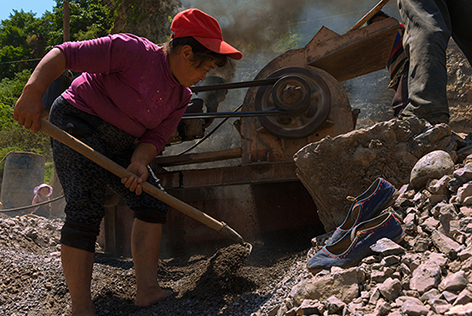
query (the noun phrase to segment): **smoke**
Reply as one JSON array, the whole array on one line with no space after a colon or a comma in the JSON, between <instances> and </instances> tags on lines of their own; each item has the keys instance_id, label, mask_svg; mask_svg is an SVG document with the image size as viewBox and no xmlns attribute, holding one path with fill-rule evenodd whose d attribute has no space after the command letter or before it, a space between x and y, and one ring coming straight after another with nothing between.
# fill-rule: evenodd
<instances>
[{"instance_id":1,"label":"smoke","mask_svg":"<svg viewBox=\"0 0 472 316\"><path fill-rule=\"evenodd\" d=\"M299 0L289 2L285 0L182 0L182 5L187 8L197 8L215 17L219 22L223 32L224 39L243 53L243 59L222 69L210 75L222 76L227 82L252 80L262 68L274 58L288 50L304 47L315 35L324 26L341 35L347 31L379 2L376 0L361 0L357 1L345 0ZM400 20L396 2L392 0L383 7L383 11Z\"/></svg>"},{"instance_id":2,"label":"smoke","mask_svg":"<svg viewBox=\"0 0 472 316\"><path fill-rule=\"evenodd\" d=\"M252 51L263 51L271 48L275 39L284 35L289 32L290 28L297 23L304 8L311 1L307 0L294 1L289 4L284 0L271 1L263 0L248 1L242 0L236 1L232 0L214 1L196 0L194 1L185 1L190 5L201 9L216 17L220 23L223 30L224 37L233 45L243 50Z\"/></svg>"},{"instance_id":3,"label":"smoke","mask_svg":"<svg viewBox=\"0 0 472 316\"><path fill-rule=\"evenodd\" d=\"M295 1L277 0L222 0L218 1L204 0L181 0L185 8L197 8L213 16L219 21L225 40L242 51L249 53L258 53L276 50L278 42L290 41L290 36L298 35L297 40L291 42L298 45L290 48L298 48L306 45L321 27L325 26L336 32L343 34L377 4L378 0L362 0L358 1L344 0L299 0ZM395 0L383 7L386 12L393 16L398 16Z\"/></svg>"}]
</instances>

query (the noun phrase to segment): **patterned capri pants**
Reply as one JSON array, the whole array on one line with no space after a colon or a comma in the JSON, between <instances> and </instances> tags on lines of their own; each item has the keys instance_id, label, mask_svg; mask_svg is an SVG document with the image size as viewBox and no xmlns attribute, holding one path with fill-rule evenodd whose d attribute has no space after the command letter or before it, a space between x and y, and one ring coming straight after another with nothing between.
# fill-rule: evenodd
<instances>
[{"instance_id":1,"label":"patterned capri pants","mask_svg":"<svg viewBox=\"0 0 472 316\"><path fill-rule=\"evenodd\" d=\"M66 219L61 232L61 243L68 246L94 252L96 239L99 233L101 220L104 216L104 206L107 187L112 191L122 197L129 208L134 211L135 218L152 223L165 223L168 206L161 201L145 192L138 196L123 185L120 178L96 164L79 153L58 141L53 139L52 144L54 161L57 174L63 188L66 200ZM62 97L58 97L53 104L50 113L50 122L77 138L92 148L127 169L136 145L136 138L126 133L96 116L91 115L78 109L71 105ZM152 171L148 166L149 172L148 182L162 190L164 190Z\"/></svg>"}]
</instances>

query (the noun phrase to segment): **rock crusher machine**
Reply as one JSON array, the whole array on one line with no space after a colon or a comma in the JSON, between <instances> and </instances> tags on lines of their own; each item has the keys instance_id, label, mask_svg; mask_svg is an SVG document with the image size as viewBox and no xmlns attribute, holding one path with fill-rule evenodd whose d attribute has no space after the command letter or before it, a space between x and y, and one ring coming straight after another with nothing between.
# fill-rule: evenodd
<instances>
[{"instance_id":1,"label":"rock crusher machine","mask_svg":"<svg viewBox=\"0 0 472 316\"><path fill-rule=\"evenodd\" d=\"M311 232L311 237L322 232L313 200L297 177L293 155L304 146L328 136L333 137L354 130L359 110L352 109L340 82L376 71L385 69L398 28L398 22L394 17L360 28L353 28L342 36L323 26L305 47L288 51L270 61L251 82L223 83L218 78L210 77L206 80L216 84L207 84L192 88L198 97L192 101L184 118L169 142L192 140L200 137L215 117L239 117L235 123L241 138L241 147L200 153L157 157L153 163L153 168L167 192L234 228L247 240L255 239L265 234L306 229ZM106 214L99 242L103 243L106 252L115 255L130 255L131 212L117 197L111 196L106 209ZM162 243L164 254L186 249L187 245L225 238L192 219L170 209ZM248 88L240 112L217 112L218 102L222 102L227 89ZM218 161L237 158L238 164L234 166L207 168L186 168L185 166ZM180 166L178 171L165 171L170 166Z\"/></svg>"}]
</instances>

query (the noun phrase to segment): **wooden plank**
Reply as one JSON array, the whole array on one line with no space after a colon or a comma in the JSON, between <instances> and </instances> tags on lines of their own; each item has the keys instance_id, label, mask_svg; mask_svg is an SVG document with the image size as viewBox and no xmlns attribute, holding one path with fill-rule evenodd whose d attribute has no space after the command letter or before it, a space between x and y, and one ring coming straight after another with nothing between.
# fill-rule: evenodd
<instances>
[{"instance_id":1,"label":"wooden plank","mask_svg":"<svg viewBox=\"0 0 472 316\"><path fill-rule=\"evenodd\" d=\"M180 155L164 156L158 156L153 160L153 164L159 165L163 167L168 166L173 166L189 164L211 162L239 158L241 157L242 153L241 147L233 148L220 150L201 153L196 153Z\"/></svg>"},{"instance_id":2,"label":"wooden plank","mask_svg":"<svg viewBox=\"0 0 472 316\"><path fill-rule=\"evenodd\" d=\"M207 187L247 184L264 183L270 183L290 181L299 181L295 171L296 169L294 162L273 163L255 163L248 165L244 165L228 167L186 170L156 173L156 175L161 181L162 186L167 190L174 189L202 188Z\"/></svg>"},{"instance_id":3,"label":"wooden plank","mask_svg":"<svg viewBox=\"0 0 472 316\"><path fill-rule=\"evenodd\" d=\"M323 42L310 42L306 48L306 62L310 65L325 70L333 76L340 82L386 68L388 58L391 52L398 29L398 21L393 18L389 18L370 25L327 40Z\"/></svg>"},{"instance_id":4,"label":"wooden plank","mask_svg":"<svg viewBox=\"0 0 472 316\"><path fill-rule=\"evenodd\" d=\"M337 33L324 26L321 27L321 28L315 35L312 39L306 46L307 47L312 47L320 43L322 43L332 39L340 37L341 36Z\"/></svg>"}]
</instances>

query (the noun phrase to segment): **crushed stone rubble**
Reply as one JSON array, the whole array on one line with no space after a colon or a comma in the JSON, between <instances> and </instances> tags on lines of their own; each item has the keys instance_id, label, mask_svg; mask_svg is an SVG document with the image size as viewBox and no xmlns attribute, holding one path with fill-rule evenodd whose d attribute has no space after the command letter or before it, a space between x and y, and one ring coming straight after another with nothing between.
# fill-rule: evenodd
<instances>
[{"instance_id":1,"label":"crushed stone rubble","mask_svg":"<svg viewBox=\"0 0 472 316\"><path fill-rule=\"evenodd\" d=\"M96 263L92 292L107 293L95 301L98 315L169 315L185 309L188 315L294 316L299 315L367 315L377 316L392 315L460 316L472 315L472 185L472 137L466 136L453 154L437 150L425 154L415 165L410 176L410 183L398 188L400 194L394 204L388 208L402 224L406 236L398 244L386 238L379 240L372 248L373 254L363 259L359 265L349 268L333 267L313 275L306 268L306 260L322 248L332 232L312 238L313 247L295 257L280 276L255 289L253 283L240 277L225 276L218 288L229 294L238 281L243 291L235 298L212 303L215 281L213 274L208 275L208 268L201 274L196 273L197 266L178 273L170 269L171 260L162 260L160 275L168 274L167 286L177 289L191 279L203 288L203 292L180 295L168 303L162 302L151 310L133 309L132 302L135 293L133 264L130 259L122 261L118 269L104 259ZM0 314L20 316L27 315L69 315L70 298L60 264L60 230L64 221L60 219L47 219L40 217L12 218L0 213L0 259L2 272L0 276ZM119 302L131 307L130 311L118 312L114 306ZM267 271L260 270L258 278L263 280ZM205 261L201 258L192 262L203 265ZM180 304L179 309L171 305Z\"/></svg>"},{"instance_id":2,"label":"crushed stone rubble","mask_svg":"<svg viewBox=\"0 0 472 316\"><path fill-rule=\"evenodd\" d=\"M0 261L1 265L0 286L1 291L0 298L0 312L5 315L25 315L31 310L44 302L46 307L66 300L65 295L68 291L63 277L60 259L60 250L59 237L63 222L59 219L46 219L42 217L29 217L11 218L4 214L0 214Z\"/></svg>"},{"instance_id":3,"label":"crushed stone rubble","mask_svg":"<svg viewBox=\"0 0 472 316\"><path fill-rule=\"evenodd\" d=\"M339 315L370 315L374 316L393 315L423 315L432 316L436 315L459 316L472 315L472 143L468 135L458 150L463 160L459 161L455 152L451 155L441 150L432 151L420 158L411 172L410 183L399 188L400 195L393 205L386 210L394 213L397 219L401 221L405 234L403 241L397 244L386 238L380 240L370 248L374 254L364 258L358 266L349 268L333 267L313 275L305 271L305 262L299 262L296 270L288 272L285 277L290 283L280 283L278 297L271 303L267 303L251 316ZM313 248L307 253L307 260L323 247L332 232L312 239Z\"/></svg>"},{"instance_id":4,"label":"crushed stone rubble","mask_svg":"<svg viewBox=\"0 0 472 316\"><path fill-rule=\"evenodd\" d=\"M388 208L402 224L406 237L398 244L385 238L372 245L373 254L363 259L359 265L349 268L333 267L313 275L306 268L306 260L319 251L332 232L312 238L313 247L293 262L279 278L262 288L241 294L237 299L231 301L216 315L281 316L312 315L371 315L375 316L394 315L459 316L472 315L472 198L472 144L466 136L456 155L438 150L425 154L416 164L412 170L410 183L398 188L400 194L394 204ZM58 315L68 315L70 299L60 263L60 230L64 221L60 219L47 219L40 217L11 218L1 213L0 218L0 258L2 273L0 277L0 312L6 315L47 315L30 312L39 310L52 311ZM113 295L132 303L135 287L125 285L134 283L133 262L127 261L120 273L108 266L99 264L100 274L94 274L94 282L105 275L111 280L110 284L95 285L103 292L108 285L115 287ZM100 307L97 315L112 315L113 300L96 302ZM181 297L183 306L188 306L189 315L199 315L191 297ZM170 282L177 287L184 281L176 275ZM144 311L136 310L132 315L147 315ZM170 313L172 308L162 304ZM161 263L165 271L166 261ZM206 295L212 296L210 288ZM214 280L208 279L209 285Z\"/></svg>"}]
</instances>

